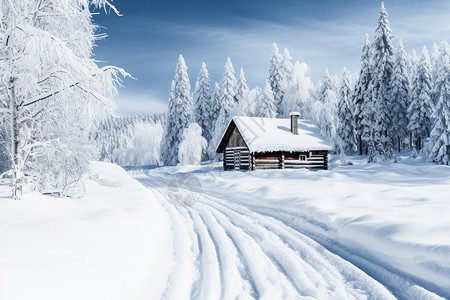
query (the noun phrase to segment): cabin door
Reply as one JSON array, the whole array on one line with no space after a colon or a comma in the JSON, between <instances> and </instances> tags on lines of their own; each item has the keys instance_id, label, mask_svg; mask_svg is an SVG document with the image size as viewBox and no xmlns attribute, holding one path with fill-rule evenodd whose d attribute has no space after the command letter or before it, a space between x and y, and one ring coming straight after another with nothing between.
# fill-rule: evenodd
<instances>
[{"instance_id":1,"label":"cabin door","mask_svg":"<svg viewBox=\"0 0 450 300\"><path fill-rule=\"evenodd\" d=\"M241 162L240 155L240 151L238 150L236 151L234 151L234 168L236 169L240 169L240 160Z\"/></svg>"}]
</instances>

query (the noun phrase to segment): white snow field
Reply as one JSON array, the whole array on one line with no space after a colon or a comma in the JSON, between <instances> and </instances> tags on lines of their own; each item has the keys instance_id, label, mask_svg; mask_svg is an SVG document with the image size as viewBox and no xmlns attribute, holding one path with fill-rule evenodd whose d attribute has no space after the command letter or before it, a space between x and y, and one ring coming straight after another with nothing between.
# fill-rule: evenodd
<instances>
[{"instance_id":1,"label":"white snow field","mask_svg":"<svg viewBox=\"0 0 450 300\"><path fill-rule=\"evenodd\" d=\"M423 163L420 159L410 159L404 156L399 163L365 164L363 158L353 158L354 165L340 165L332 159L329 171L287 170L274 170L247 172L233 171L222 172L221 164L154 168L129 168L127 172L143 184L134 180L119 167L104 163L93 163L90 178L87 182L87 196L79 199L62 199L27 193L23 201L17 202L7 199L8 190L2 186L0 198L0 299L260 299L450 299L450 167Z\"/></svg>"}]
</instances>

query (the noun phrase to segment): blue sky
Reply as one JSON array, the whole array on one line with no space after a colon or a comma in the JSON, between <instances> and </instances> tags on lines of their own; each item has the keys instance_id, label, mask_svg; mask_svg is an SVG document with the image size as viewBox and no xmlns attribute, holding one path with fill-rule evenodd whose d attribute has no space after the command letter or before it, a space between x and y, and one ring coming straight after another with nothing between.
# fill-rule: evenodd
<instances>
[{"instance_id":1,"label":"blue sky","mask_svg":"<svg viewBox=\"0 0 450 300\"><path fill-rule=\"evenodd\" d=\"M265 85L272 42L276 42L280 48L288 48L294 60L309 64L314 83L322 76L327 66L332 74L340 73L345 66L353 72L358 70L361 50L366 31L372 39L378 17L380 1L337 1L251 0L244 1L230 0L226 1L146 0L114 0L122 16L102 12L94 17L94 21L108 34L107 39L99 41L94 51L96 59L102 64L111 64L125 68L136 80L126 79L117 99L117 114L122 115L163 111L167 109L167 97L179 53L184 56L188 66L190 79L193 87L202 61L206 61L212 82L220 80L226 58L230 57L237 73L242 66L246 74L248 83L251 88ZM414 1L403 1L385 1L392 30L395 37L394 46L401 37L408 52L414 49L420 52L424 44L431 49L432 43L450 38L450 0Z\"/></svg>"}]
</instances>

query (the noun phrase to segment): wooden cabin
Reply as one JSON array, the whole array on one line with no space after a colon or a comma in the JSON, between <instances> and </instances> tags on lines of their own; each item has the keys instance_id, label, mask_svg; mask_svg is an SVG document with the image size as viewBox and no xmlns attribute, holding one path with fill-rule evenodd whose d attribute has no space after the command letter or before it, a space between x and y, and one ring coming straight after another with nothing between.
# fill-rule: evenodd
<instances>
[{"instance_id":1,"label":"wooden cabin","mask_svg":"<svg viewBox=\"0 0 450 300\"><path fill-rule=\"evenodd\" d=\"M312 169L328 169L328 152L332 149L330 141L322 136L316 123L311 120L299 119L299 113L291 113L289 119L246 117L234 117L230 122L225 133L216 150L217 153L223 153L223 162L224 170L247 170L270 169L305 168Z\"/></svg>"}]
</instances>

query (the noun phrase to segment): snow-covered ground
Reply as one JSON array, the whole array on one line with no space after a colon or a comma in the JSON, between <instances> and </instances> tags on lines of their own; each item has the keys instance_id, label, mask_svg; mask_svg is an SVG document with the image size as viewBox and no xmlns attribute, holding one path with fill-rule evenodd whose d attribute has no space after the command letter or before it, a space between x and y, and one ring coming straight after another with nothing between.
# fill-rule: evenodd
<instances>
[{"instance_id":1,"label":"snow-covered ground","mask_svg":"<svg viewBox=\"0 0 450 300\"><path fill-rule=\"evenodd\" d=\"M247 172L231 171L223 172L219 164L195 167L131 168L127 172L143 184L135 181L119 167L102 163L94 163L88 182L87 197L79 199L59 199L28 193L23 201L15 202L7 199L7 187L1 187L0 204L0 299L227 299L243 298L292 299L307 297L325 299L417 299L450 298L450 167L425 163L402 156L399 163L365 164L362 158L353 158L354 165L340 165L334 160L330 171L278 170Z\"/></svg>"}]
</instances>

